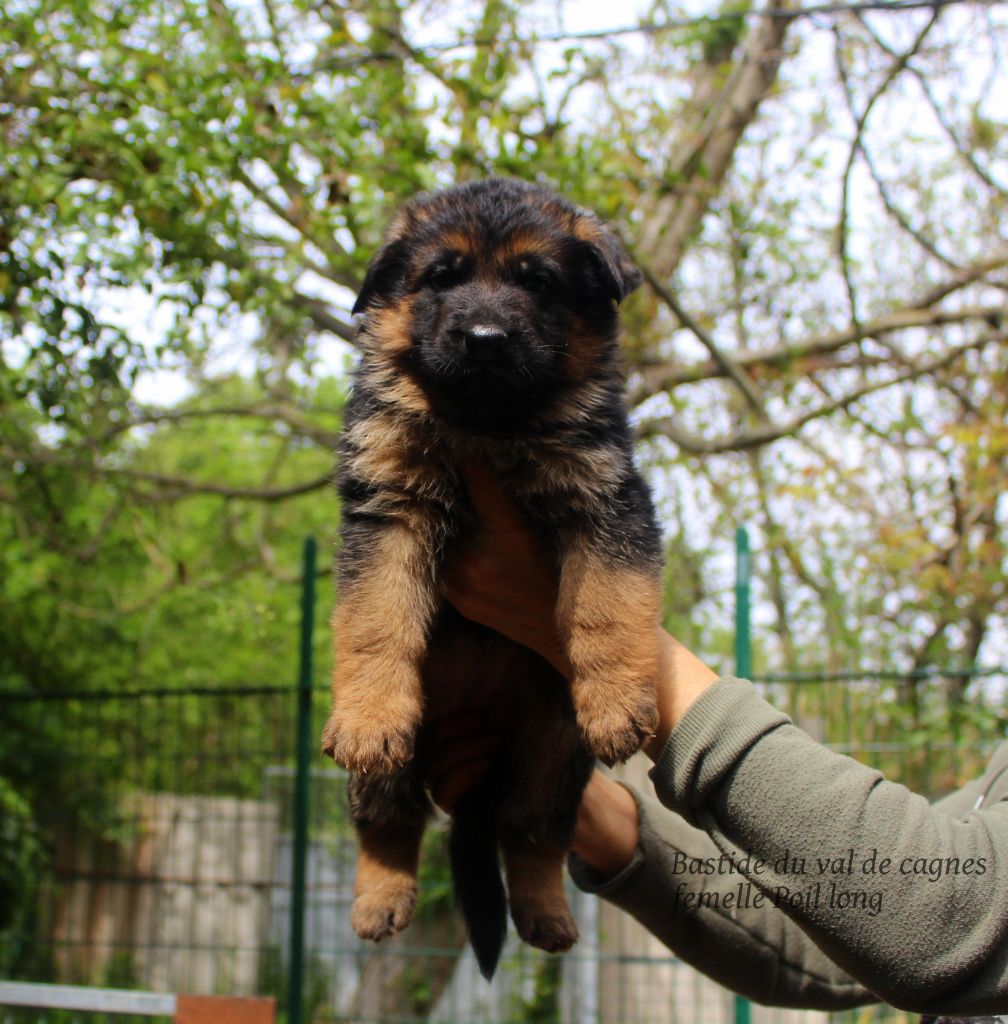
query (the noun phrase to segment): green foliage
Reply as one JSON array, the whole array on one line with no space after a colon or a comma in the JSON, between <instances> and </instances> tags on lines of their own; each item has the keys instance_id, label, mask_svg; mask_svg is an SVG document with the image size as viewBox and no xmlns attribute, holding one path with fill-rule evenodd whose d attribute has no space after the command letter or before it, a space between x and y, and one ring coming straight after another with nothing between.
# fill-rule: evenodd
<instances>
[{"instance_id":1,"label":"green foliage","mask_svg":"<svg viewBox=\"0 0 1008 1024\"><path fill-rule=\"evenodd\" d=\"M223 487L262 477L278 488L310 476L323 481L318 491L265 507L224 494L198 493L160 500L119 477L90 479L85 467L61 460L15 471L5 480L12 493L0 516L0 693L33 694L256 685L294 685L297 663L300 548L305 535L315 534L324 553L332 549L339 509L328 483L333 456L255 419L192 415L169 429L115 438L117 465L142 478L173 479L187 474ZM25 925L48 838L35 823L54 820L112 838L122 827L121 791L164 789L166 771L176 792L259 795L259 767L238 756L217 766L212 774L148 757L129 759L125 751L174 750L235 749L240 736L271 750L289 750L288 720L270 715L270 703L234 697L209 721L197 699L176 702L172 737L134 701L105 702L92 720L66 704L0 701L0 829L0 882L6 926ZM211 401L255 402L262 394L255 383L237 378L217 381ZM343 387L323 378L298 397L317 399L330 410L323 419L337 425ZM330 651L324 625L332 597L323 583L318 608L316 663L323 678ZM62 752L82 749L81 723L87 730L86 770ZM200 412L199 398L175 411ZM25 402L19 407L21 423L32 422Z\"/></svg>"},{"instance_id":2,"label":"green foliage","mask_svg":"<svg viewBox=\"0 0 1008 1024\"><path fill-rule=\"evenodd\" d=\"M534 987L529 999L517 999L511 1019L522 1024L556 1024L560 1019L560 999L563 959L557 956L545 956L538 959L534 975Z\"/></svg>"},{"instance_id":3,"label":"green foliage","mask_svg":"<svg viewBox=\"0 0 1008 1024\"><path fill-rule=\"evenodd\" d=\"M7 1008L5 1012L5 1024L39 1024L40 1020L44 1020L44 1024L171 1024L170 1018L164 1017L140 1016L129 1014L80 1013L76 1011L56 1010L47 1010L42 1018L38 1009Z\"/></svg>"},{"instance_id":4,"label":"green foliage","mask_svg":"<svg viewBox=\"0 0 1008 1024\"><path fill-rule=\"evenodd\" d=\"M417 921L432 920L445 913L456 913L448 850L447 834L444 829L431 827L426 830L423 838L418 876L418 893L414 916Z\"/></svg>"},{"instance_id":5,"label":"green foliage","mask_svg":"<svg viewBox=\"0 0 1008 1024\"><path fill-rule=\"evenodd\" d=\"M256 992L268 993L276 999L277 1015L277 1024L284 1024L288 1019L287 1009L289 1004L288 987L289 975L281 950L273 946L263 949L259 956L259 965ZM304 990L302 1006L306 1020L314 1022L329 1021L330 1017L326 1014L331 980L329 968L325 962L316 955L310 955L305 965Z\"/></svg>"},{"instance_id":6,"label":"green foliage","mask_svg":"<svg viewBox=\"0 0 1008 1024\"><path fill-rule=\"evenodd\" d=\"M488 1L473 31L484 43L467 57L414 54L410 64L402 56L403 9L391 0L347 10L292 1L261 7L189 0L114 0L98 5L23 0L11 13L0 49L7 143L0 165L0 334L27 346L27 357L6 368L14 393L29 395L50 421L90 434L121 412L139 372L156 365L201 364L215 335L249 312L257 318L257 345L265 355L280 342L299 359L318 324L300 278L306 272L354 289L393 207L406 196L451 177L499 172L559 181L576 197L605 198L604 178L616 155L611 141L569 132L546 115L544 102L510 99L511 86L530 58L515 38L524 5ZM171 323L151 344L144 344L117 322L110 305L146 303L145 294L170 303Z\"/></svg>"},{"instance_id":7,"label":"green foliage","mask_svg":"<svg viewBox=\"0 0 1008 1024\"><path fill-rule=\"evenodd\" d=\"M739 42L744 37L745 27L745 15L751 8L751 4L744 1L725 4L718 13L726 17L714 17L706 23L701 22L699 27L695 31L695 39L700 44L704 60L709 63L716 64L727 62Z\"/></svg>"},{"instance_id":8,"label":"green foliage","mask_svg":"<svg viewBox=\"0 0 1008 1024\"><path fill-rule=\"evenodd\" d=\"M301 540L317 536L326 578L339 512L328 485L346 389L352 294L396 204L418 190L495 172L548 182L615 224L653 276L693 318L694 329L646 287L624 306L626 369L637 421L652 436L646 458L667 533L666 625L725 669L732 651L730 538L740 521L754 526L758 667L972 664L1005 623L1006 364L1001 266L969 277L968 264L1003 248L1005 131L997 96L1000 29L961 11L947 11L934 35L876 98L909 19L796 21L767 54L751 59L761 76L733 74L757 17L708 18L633 40L540 44L556 12L537 0L407 3L396 0L12 0L0 42L0 694L294 683ZM116 774L114 754L131 745L153 749L162 737L125 702L93 728L94 771L66 760L69 720L36 704L0 702L0 925L23 923L43 861L52 793L88 832L116 836L118 790L160 786L157 767ZM914 782L954 711L958 739L970 743L1002 724L1002 711L972 699L980 685L962 675L941 688L896 686L883 713L860 690L807 692L829 729L856 728L885 744L911 734L922 751L914 765L882 765ZM236 756L210 778L189 762L171 783L182 792L256 793L255 769ZM224 702L232 735L282 748L287 724L253 701ZM450 889L443 860L427 848L417 926L444 925ZM224 745L225 731L183 700L173 726L178 744ZM524 1020L554 1019L556 960L543 962ZM763 407L728 382L710 343L742 363ZM939 138L907 110L923 84L938 107ZM835 339L873 317L909 315L910 327ZM321 587L316 665L325 676L329 594ZM416 1009L437 996L423 978L404 978L401 990ZM650 23L681 19L679 6L655 0ZM921 367L964 341L979 346L930 370ZM762 76L762 93L737 97L730 87ZM851 145L852 187L843 178L842 140ZM844 75L823 71L824 43ZM874 103L854 144L850 126ZM962 271L959 285L917 308ZM720 9L750 14L745 0Z\"/></svg>"},{"instance_id":9,"label":"green foliage","mask_svg":"<svg viewBox=\"0 0 1008 1024\"><path fill-rule=\"evenodd\" d=\"M38 874L42 852L42 846L29 801L20 795L6 779L0 777L0 937L8 929L20 929L33 909Z\"/></svg>"}]
</instances>

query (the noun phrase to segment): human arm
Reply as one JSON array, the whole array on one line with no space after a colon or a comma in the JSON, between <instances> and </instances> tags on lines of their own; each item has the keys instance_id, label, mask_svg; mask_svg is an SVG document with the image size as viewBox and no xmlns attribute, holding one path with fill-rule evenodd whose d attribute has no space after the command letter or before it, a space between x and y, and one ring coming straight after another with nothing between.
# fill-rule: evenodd
<instances>
[{"instance_id":1,"label":"human arm","mask_svg":"<svg viewBox=\"0 0 1008 1024\"><path fill-rule=\"evenodd\" d=\"M658 799L709 835L718 851L737 858L749 853L765 866L757 882L828 957L886 1002L916 1011L971 1014L1003 1011L1008 1005L1008 803L999 800L988 809L968 811L962 795L936 807L872 769L819 745L763 700L748 683L723 679L698 698L674 730L652 773ZM819 884L819 898L793 902L781 892L808 894ZM876 866L889 859L888 872L863 870L874 850ZM847 859L852 862L852 873L832 873Z\"/></svg>"},{"instance_id":2,"label":"human arm","mask_svg":"<svg viewBox=\"0 0 1008 1024\"><path fill-rule=\"evenodd\" d=\"M752 863L737 872L711 838L651 798L643 797L596 771L585 792L574 837L570 868L573 879L583 890L597 894L637 919L681 958L720 983L762 1004L834 1010L885 1000L928 1010L955 1008L948 995L930 994L931 977L923 967L925 983L916 991L917 980L881 966L882 982L874 993L841 968L757 884L765 870ZM490 739L479 722L459 719L446 729L432 786L436 800L447 808L474 780ZM1002 756L983 779L972 782L940 804L948 812L963 813L973 806L990 779L1008 763L1008 756ZM896 953L916 957L912 931L896 938ZM908 1003L902 986L917 1003Z\"/></svg>"},{"instance_id":3,"label":"human arm","mask_svg":"<svg viewBox=\"0 0 1008 1024\"><path fill-rule=\"evenodd\" d=\"M670 637L660 637L663 652L658 682L660 728L646 751L656 762L652 777L661 802L708 835L718 852L740 858L749 852L766 870L749 878L777 902L763 925L772 942L808 943L803 956L824 956L881 999L912 1010L966 1013L1001 1011L1008 1005L1008 802L969 814L963 804L934 808L904 788L885 781L878 772L832 752L797 729L744 682L720 680ZM469 477L482 531L449 578L448 597L460 610L542 653L564 672L563 647L553 616L556 592L549 559L541 554L517 512L484 476ZM844 878L830 874L830 865L854 850L861 862L874 850L895 865L886 876ZM898 871L905 858L969 861L972 873L924 880ZM663 932L654 888L639 889L651 902L653 927L680 954L700 944L694 933ZM831 906L829 884L838 882L865 895L861 908ZM733 958L738 945L711 927L705 932L715 950L708 959ZM826 886L815 905L789 902L781 890L802 893L816 882ZM810 876L771 869L785 851L806 863ZM595 824L595 847L607 842ZM824 874L817 874L817 859L825 861ZM878 913L867 901L878 896ZM984 874L974 873L983 859ZM776 1001L791 998L782 990Z\"/></svg>"},{"instance_id":4,"label":"human arm","mask_svg":"<svg viewBox=\"0 0 1008 1024\"><path fill-rule=\"evenodd\" d=\"M644 798L597 770L591 777L581 802L569 865L572 878L581 889L600 895L641 922L682 959L722 984L764 1004L836 1010L876 1001L872 995L822 954L793 921L764 898L754 894L752 885L740 893L745 877L735 873L716 873L697 879L677 871L677 859L708 861L720 855L709 838L652 799ZM486 720L476 712L462 711L440 720L427 777L436 803L450 813L457 799L480 779L500 741Z\"/></svg>"},{"instance_id":5,"label":"human arm","mask_svg":"<svg viewBox=\"0 0 1008 1024\"><path fill-rule=\"evenodd\" d=\"M573 842L571 873L578 885L601 894L639 919L683 958L711 976L761 1002L837 1009L872 1001L872 996L830 962L781 911L770 906L740 910L708 907L677 913L669 911L677 878L665 868L674 850L716 852L708 838L651 800L639 803L627 789L596 771L584 792ZM449 566L446 595L466 617L488 624L544 655L563 675L570 672L554 619L556 580L552 560L515 509L478 468L470 471L470 489L480 526L476 539ZM479 778L488 765L487 749L493 738L485 724L469 713L441 724L429 777L435 801L447 811ZM658 758L671 729L695 698L714 682L716 675L680 643L658 630L660 730L646 748ZM722 875L707 882L708 892L716 882L728 893L736 880Z\"/></svg>"},{"instance_id":6,"label":"human arm","mask_svg":"<svg viewBox=\"0 0 1008 1024\"><path fill-rule=\"evenodd\" d=\"M571 876L580 889L598 895L635 918L682 959L716 981L760 1004L836 1011L878 1000L823 954L790 918L764 898L744 875L728 869L717 871L720 852L708 837L656 802L596 771L585 793L569 863ZM713 867L709 874L693 875L683 870L686 864Z\"/></svg>"}]
</instances>

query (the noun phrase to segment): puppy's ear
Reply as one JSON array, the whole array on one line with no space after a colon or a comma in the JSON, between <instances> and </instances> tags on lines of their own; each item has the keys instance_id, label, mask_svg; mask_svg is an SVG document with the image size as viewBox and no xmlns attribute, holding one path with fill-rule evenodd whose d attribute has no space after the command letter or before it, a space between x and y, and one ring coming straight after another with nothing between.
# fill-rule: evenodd
<instances>
[{"instance_id":1,"label":"puppy's ear","mask_svg":"<svg viewBox=\"0 0 1008 1024\"><path fill-rule=\"evenodd\" d=\"M581 271L581 284L588 296L614 302L618 304L643 283L643 276L636 266L632 263L624 247L617 237L592 218L587 226L588 230L581 231L578 258Z\"/></svg>"},{"instance_id":2,"label":"puppy's ear","mask_svg":"<svg viewBox=\"0 0 1008 1024\"><path fill-rule=\"evenodd\" d=\"M363 284L351 312L354 315L363 312L371 306L394 298L403 286L408 268L409 252L408 243L403 239L397 239L387 244L372 257L367 270Z\"/></svg>"}]
</instances>

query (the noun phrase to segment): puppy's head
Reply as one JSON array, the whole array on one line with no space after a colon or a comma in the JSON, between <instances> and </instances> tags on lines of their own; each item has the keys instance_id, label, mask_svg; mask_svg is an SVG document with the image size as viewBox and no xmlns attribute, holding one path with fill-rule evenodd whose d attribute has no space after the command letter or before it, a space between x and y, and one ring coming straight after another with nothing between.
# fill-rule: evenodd
<instances>
[{"instance_id":1,"label":"puppy's head","mask_svg":"<svg viewBox=\"0 0 1008 1024\"><path fill-rule=\"evenodd\" d=\"M410 386L400 393L470 430L507 430L527 424L559 398L599 371L611 372L616 340L617 306L642 280L616 239L591 214L576 208L544 188L512 180L492 179L467 184L411 201L398 212L383 248L373 258L353 311L363 314L362 341L372 355L409 379Z\"/></svg>"}]
</instances>

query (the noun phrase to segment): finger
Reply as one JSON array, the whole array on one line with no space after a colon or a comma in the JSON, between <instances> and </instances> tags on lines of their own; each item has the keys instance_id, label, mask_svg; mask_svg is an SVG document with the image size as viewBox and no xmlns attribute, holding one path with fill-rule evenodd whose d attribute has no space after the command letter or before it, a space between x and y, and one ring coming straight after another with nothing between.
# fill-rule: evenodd
<instances>
[{"instance_id":1,"label":"finger","mask_svg":"<svg viewBox=\"0 0 1008 1024\"><path fill-rule=\"evenodd\" d=\"M513 531L524 531L527 526L516 504L487 469L480 464L469 462L464 465L464 474L471 503L479 521L484 529L494 532L502 530Z\"/></svg>"},{"instance_id":2,"label":"finger","mask_svg":"<svg viewBox=\"0 0 1008 1024\"><path fill-rule=\"evenodd\" d=\"M490 764L489 759L483 758L467 762L456 771L444 776L430 787L431 796L436 805L448 814L452 813L459 799L471 790L485 774Z\"/></svg>"},{"instance_id":3,"label":"finger","mask_svg":"<svg viewBox=\"0 0 1008 1024\"><path fill-rule=\"evenodd\" d=\"M434 723L433 743L435 747L464 736L490 732L484 715L480 711L473 709L461 709L444 715Z\"/></svg>"},{"instance_id":4,"label":"finger","mask_svg":"<svg viewBox=\"0 0 1008 1024\"><path fill-rule=\"evenodd\" d=\"M500 749L501 739L497 734L484 732L479 734L465 736L438 745L432 750L427 768L426 775L432 786L441 779L461 769L469 762L488 758Z\"/></svg>"}]
</instances>

